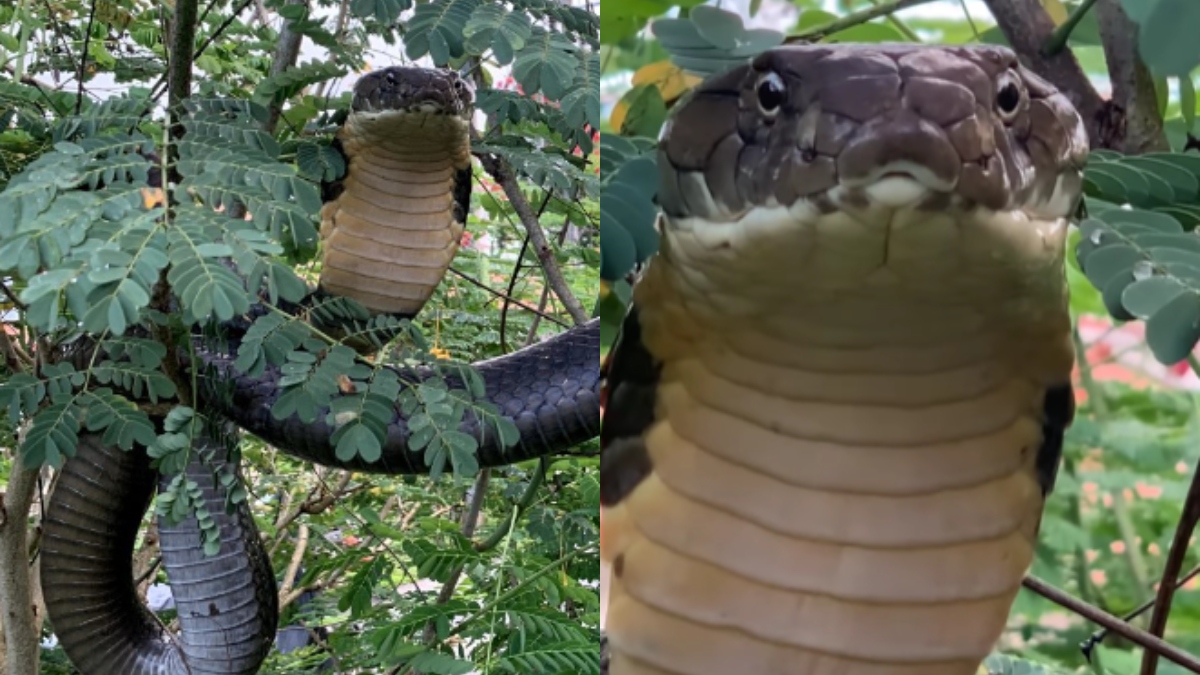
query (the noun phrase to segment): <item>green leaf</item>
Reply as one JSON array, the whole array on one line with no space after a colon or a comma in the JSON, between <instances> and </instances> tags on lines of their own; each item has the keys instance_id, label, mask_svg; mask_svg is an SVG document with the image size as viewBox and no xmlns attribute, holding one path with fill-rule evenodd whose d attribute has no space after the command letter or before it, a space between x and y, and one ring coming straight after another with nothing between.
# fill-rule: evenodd
<instances>
[{"instance_id":1,"label":"green leaf","mask_svg":"<svg viewBox=\"0 0 1200 675\"><path fill-rule=\"evenodd\" d=\"M465 675L476 671L476 664L471 661L459 659L447 654L430 651L424 651L415 655L405 664L415 671L432 675Z\"/></svg>"},{"instance_id":2,"label":"green leaf","mask_svg":"<svg viewBox=\"0 0 1200 675\"><path fill-rule=\"evenodd\" d=\"M78 417L79 411L74 399L64 397L39 411L33 416L31 425L21 445L21 454L25 468L33 469L46 465L60 468L64 460L75 455L78 444L78 434L80 426Z\"/></svg>"},{"instance_id":3,"label":"green leaf","mask_svg":"<svg viewBox=\"0 0 1200 675\"><path fill-rule=\"evenodd\" d=\"M601 671L594 641L585 640L541 645L523 650L518 653L506 655L499 660L499 664L506 672L519 673L552 672L570 673L580 675L598 675Z\"/></svg>"},{"instance_id":4,"label":"green leaf","mask_svg":"<svg viewBox=\"0 0 1200 675\"><path fill-rule=\"evenodd\" d=\"M477 461L478 441L472 436L456 430L448 430L443 435L444 441L449 450L450 459L455 474L464 477L474 477L478 472L479 466Z\"/></svg>"},{"instance_id":5,"label":"green leaf","mask_svg":"<svg viewBox=\"0 0 1200 675\"><path fill-rule=\"evenodd\" d=\"M1122 300L1124 307L1139 318L1145 319L1155 314L1181 294L1187 292L1186 287L1175 278L1160 276L1153 276L1149 278L1134 282L1123 291Z\"/></svg>"},{"instance_id":6,"label":"green leaf","mask_svg":"<svg viewBox=\"0 0 1200 675\"><path fill-rule=\"evenodd\" d=\"M480 56L490 48L498 63L506 65L512 62L516 51L522 49L532 33L532 20L522 11L510 11L502 4L482 4L475 8L463 31L467 51Z\"/></svg>"},{"instance_id":7,"label":"green leaf","mask_svg":"<svg viewBox=\"0 0 1200 675\"><path fill-rule=\"evenodd\" d=\"M1155 72L1161 75L1172 75L1185 76L1200 63L1200 41L1195 39L1195 26L1200 25L1200 4L1189 0L1158 0L1141 23L1138 38L1139 51L1146 64Z\"/></svg>"},{"instance_id":8,"label":"green leaf","mask_svg":"<svg viewBox=\"0 0 1200 675\"><path fill-rule=\"evenodd\" d=\"M706 76L727 70L766 50L783 43L784 33L767 29L745 30L737 13L706 6L696 8L700 16L694 12L688 19L661 19L653 23L652 30L662 45L671 55L671 60L680 67L701 76Z\"/></svg>"},{"instance_id":9,"label":"green leaf","mask_svg":"<svg viewBox=\"0 0 1200 675\"><path fill-rule=\"evenodd\" d=\"M667 109L659 88L653 84L637 85L629 91L621 98L628 107L628 111L618 131L623 135L657 137L667 116Z\"/></svg>"},{"instance_id":10,"label":"green leaf","mask_svg":"<svg viewBox=\"0 0 1200 675\"><path fill-rule=\"evenodd\" d=\"M561 99L569 89L575 78L578 47L557 34L540 30L535 31L523 48L518 51L512 65L512 75L522 86L526 95L531 95L540 91L550 98L556 100Z\"/></svg>"},{"instance_id":11,"label":"green leaf","mask_svg":"<svg viewBox=\"0 0 1200 675\"><path fill-rule=\"evenodd\" d=\"M406 53L409 58L416 59L428 54L433 58L434 66L445 66L451 58L459 58L465 54L463 37L467 23L470 19L472 14L479 5L479 0L434 0L427 3L418 5L407 25L407 32L405 38Z\"/></svg>"},{"instance_id":12,"label":"green leaf","mask_svg":"<svg viewBox=\"0 0 1200 675\"><path fill-rule=\"evenodd\" d=\"M203 255L198 246L221 236L220 232L211 230L206 226L197 226L187 223L179 223L168 232L168 252L172 265L167 277L178 296L182 307L192 321L202 321L214 317L220 321L228 321L236 315L244 313L249 309L252 299L243 284L242 280L220 261Z\"/></svg>"},{"instance_id":13,"label":"green leaf","mask_svg":"<svg viewBox=\"0 0 1200 675\"><path fill-rule=\"evenodd\" d=\"M710 6L699 6L689 14L698 34L709 44L719 49L726 50L736 49L739 45L739 39L744 33L743 23L739 15L733 12Z\"/></svg>"},{"instance_id":14,"label":"green leaf","mask_svg":"<svg viewBox=\"0 0 1200 675\"><path fill-rule=\"evenodd\" d=\"M350 7L351 12L356 18L363 19L373 18L380 23L389 26L395 24L399 19L401 12L411 8L411 0L352 0Z\"/></svg>"},{"instance_id":15,"label":"green leaf","mask_svg":"<svg viewBox=\"0 0 1200 675\"><path fill-rule=\"evenodd\" d=\"M0 405L7 410L10 423L15 426L20 423L22 416L31 416L38 410L38 406L45 397L47 392L46 382L28 373L15 373L6 381L0 382Z\"/></svg>"},{"instance_id":16,"label":"green leaf","mask_svg":"<svg viewBox=\"0 0 1200 675\"><path fill-rule=\"evenodd\" d=\"M594 52L585 52L580 54L580 61L575 80L570 91L562 97L561 104L568 125L578 128L588 125L594 129L600 128L603 121L599 94L600 68L599 55Z\"/></svg>"},{"instance_id":17,"label":"green leaf","mask_svg":"<svg viewBox=\"0 0 1200 675\"><path fill-rule=\"evenodd\" d=\"M338 610L343 611L350 611L351 617L357 618L368 612L371 607L371 596L375 586L386 573L390 572L392 565L387 556L376 556L368 563L359 569L346 586L346 590L338 600Z\"/></svg>"},{"instance_id":18,"label":"green leaf","mask_svg":"<svg viewBox=\"0 0 1200 675\"><path fill-rule=\"evenodd\" d=\"M376 436L364 423L356 421L337 431L340 438L336 439L336 447L335 451L338 458L346 462L351 461L356 455L361 456L364 461L371 463L378 461L381 456L381 442Z\"/></svg>"},{"instance_id":19,"label":"green leaf","mask_svg":"<svg viewBox=\"0 0 1200 675\"><path fill-rule=\"evenodd\" d=\"M301 174L312 180L331 182L340 179L345 175L346 167L345 158L343 154L330 146L307 141L298 144L296 158L297 166Z\"/></svg>"},{"instance_id":20,"label":"green leaf","mask_svg":"<svg viewBox=\"0 0 1200 675\"><path fill-rule=\"evenodd\" d=\"M632 270L637 261L637 247L628 231L616 221L605 217L602 210L601 221L601 278L610 281L622 278Z\"/></svg>"},{"instance_id":21,"label":"green leaf","mask_svg":"<svg viewBox=\"0 0 1200 675\"><path fill-rule=\"evenodd\" d=\"M1200 238L1184 231L1179 223L1165 214L1135 209L1111 209L1081 223L1077 256L1087 277L1102 293L1106 308L1116 319L1127 320L1140 317L1146 320L1146 339L1155 358L1166 364L1176 363L1191 353L1200 337Z\"/></svg>"},{"instance_id":22,"label":"green leaf","mask_svg":"<svg viewBox=\"0 0 1200 675\"><path fill-rule=\"evenodd\" d=\"M1167 302L1146 322L1146 341L1156 358L1161 362L1169 365L1181 361L1191 353L1200 337L1200 295L1193 292L1189 293L1180 292Z\"/></svg>"}]
</instances>

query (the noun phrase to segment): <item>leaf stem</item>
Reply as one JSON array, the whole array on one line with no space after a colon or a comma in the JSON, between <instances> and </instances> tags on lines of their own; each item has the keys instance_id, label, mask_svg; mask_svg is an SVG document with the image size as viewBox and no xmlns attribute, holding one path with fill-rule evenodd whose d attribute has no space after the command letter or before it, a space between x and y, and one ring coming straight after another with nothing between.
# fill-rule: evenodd
<instances>
[{"instance_id":1,"label":"leaf stem","mask_svg":"<svg viewBox=\"0 0 1200 675\"><path fill-rule=\"evenodd\" d=\"M1066 46L1071 34L1097 0L1083 0L1069 15L1061 25L1057 26L1042 47L1041 52L1044 57L1053 57L1062 51Z\"/></svg>"},{"instance_id":2,"label":"leaf stem","mask_svg":"<svg viewBox=\"0 0 1200 675\"><path fill-rule=\"evenodd\" d=\"M483 552L490 550L499 544L511 531L517 521L534 502L537 494L544 481L544 477L549 465L548 457L543 456L538 459L538 465L527 486L525 491L515 505L515 512L512 518L507 519L485 540L475 544L476 551Z\"/></svg>"},{"instance_id":3,"label":"leaf stem","mask_svg":"<svg viewBox=\"0 0 1200 675\"><path fill-rule=\"evenodd\" d=\"M920 36L903 21L892 14L888 14L886 20L900 33L913 42L921 42ZM868 0L873 5L878 7L881 0Z\"/></svg>"}]
</instances>

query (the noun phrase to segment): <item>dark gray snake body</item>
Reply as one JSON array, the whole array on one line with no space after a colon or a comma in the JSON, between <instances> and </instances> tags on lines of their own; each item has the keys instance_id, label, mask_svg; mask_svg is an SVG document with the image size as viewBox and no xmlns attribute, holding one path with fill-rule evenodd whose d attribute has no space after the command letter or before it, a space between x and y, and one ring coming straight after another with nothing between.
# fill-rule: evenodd
<instances>
[{"instance_id":1,"label":"dark gray snake body","mask_svg":"<svg viewBox=\"0 0 1200 675\"><path fill-rule=\"evenodd\" d=\"M173 526L160 520L161 554L178 610L180 632L174 636L140 602L135 592L131 559L141 520L161 479L140 447L128 453L104 444L94 435L82 435L77 455L65 463L43 520L41 575L49 619L67 655L83 675L174 675L178 674L253 675L269 652L278 620L277 591L271 566L245 500L231 514L224 511L226 488L215 485L214 472L229 462L225 445L206 434L197 439L186 474L195 483L221 533L219 554L206 557L194 516ZM447 120L469 118L469 91L454 73L412 68L390 68L364 75L356 85L352 113L339 138L350 160L350 173L324 211L326 239L348 222L352 232L341 237L390 237L402 247L406 239L388 230L392 218L402 231L409 216L420 243L436 239L437 245L418 244L395 267L368 260L366 274L394 279L382 292L398 298L390 305L379 297L381 284L366 283L368 308L398 307L413 315L432 292L428 268L444 274L461 230L469 188L463 186L463 149L468 147L467 125ZM474 364L485 381L486 396L520 431L519 443L506 449L491 427L469 413L459 428L481 440L477 458L481 467L499 466L558 452L599 435L599 322L595 319L544 342L507 355ZM296 416L275 420L270 409L281 392L279 369L270 366L254 377L233 367L241 325L230 328L226 347L218 349L196 337L202 409L260 437L288 454L323 465L377 473L416 474L429 472L422 453L409 451L407 421L397 406L378 462L342 461L333 453L333 428L322 409L310 425ZM354 296L354 246L337 248L336 285L322 278L322 290ZM425 124L438 127L443 141L457 144L453 161L437 162L438 144L410 131ZM356 160L355 142L364 128L375 141L364 169ZM430 370L410 368L399 373L409 383L430 378ZM389 170L398 187L385 193ZM407 268L421 283L405 285ZM461 130L461 139L445 131L452 126ZM336 208L344 194L347 207Z\"/></svg>"}]
</instances>

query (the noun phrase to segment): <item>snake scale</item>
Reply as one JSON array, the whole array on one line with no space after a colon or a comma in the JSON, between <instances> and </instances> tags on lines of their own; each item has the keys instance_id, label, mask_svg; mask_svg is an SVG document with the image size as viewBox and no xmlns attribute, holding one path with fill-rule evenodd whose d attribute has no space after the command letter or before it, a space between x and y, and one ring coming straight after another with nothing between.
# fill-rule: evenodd
<instances>
[{"instance_id":1,"label":"snake scale","mask_svg":"<svg viewBox=\"0 0 1200 675\"><path fill-rule=\"evenodd\" d=\"M1064 433L1075 413L1070 377L1074 357L1064 267L1065 237L1080 196L1088 145L1080 117L1065 97L1001 46L784 45L703 82L671 115L659 141L660 249L642 271L608 368L602 442L603 556L612 566L607 625L612 675L970 675L994 647L1033 556L1045 498L1054 486Z\"/></svg>"},{"instance_id":2,"label":"snake scale","mask_svg":"<svg viewBox=\"0 0 1200 675\"><path fill-rule=\"evenodd\" d=\"M142 605L135 592L131 557L142 519L156 488L170 481L152 468L143 449L124 452L95 435L82 435L76 456L67 461L52 493L43 523L40 572L50 622L72 664L84 675L254 675L271 648L278 618L275 578L246 500L232 514L224 511L225 489L214 484L214 471L229 463L229 444L207 430L196 440L187 472L221 531L218 555L204 556L198 523L193 516L173 526L160 519L161 554L178 610L180 631L173 635ZM357 300L374 313L414 316L430 297L457 251L471 191L469 123L474 93L455 71L394 67L367 73L356 82L349 116L336 136L349 165L345 178L327 188L322 212L323 270L313 297L344 296ZM594 320L522 350L474 364L485 382L486 396L521 432L517 446L506 448L490 427L469 412L460 429L480 439L479 466L499 466L566 450L599 434L599 322ZM198 336L193 341L199 360L201 407L291 455L329 466L389 474L428 472L423 453L409 450L407 421L397 405L378 461L344 460L334 454L336 423L323 408L311 424L294 415L277 421L270 410L282 390L280 369L270 366L257 376L239 372L233 365L246 320L226 324L227 344L219 349ZM407 382L429 379L428 368L404 368L399 372Z\"/></svg>"}]
</instances>

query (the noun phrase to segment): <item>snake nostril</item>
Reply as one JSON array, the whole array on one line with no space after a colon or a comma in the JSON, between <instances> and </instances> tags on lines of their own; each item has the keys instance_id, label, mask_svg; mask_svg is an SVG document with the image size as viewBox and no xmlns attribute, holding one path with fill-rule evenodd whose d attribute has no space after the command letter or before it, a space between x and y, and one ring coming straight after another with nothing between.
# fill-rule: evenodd
<instances>
[{"instance_id":1,"label":"snake nostril","mask_svg":"<svg viewBox=\"0 0 1200 675\"><path fill-rule=\"evenodd\" d=\"M800 150L800 156L802 161L806 163L810 163L816 159L817 154L814 147L802 147Z\"/></svg>"}]
</instances>

